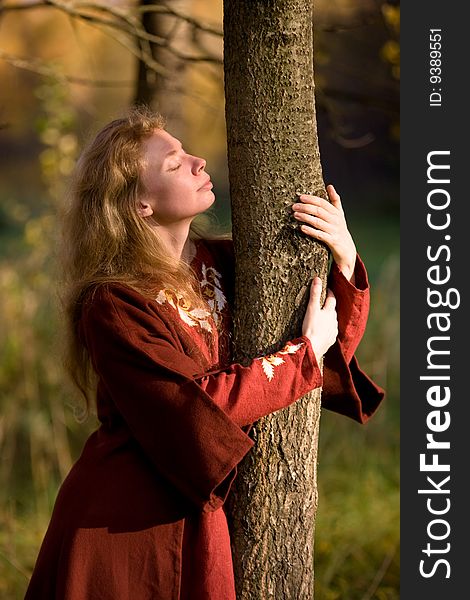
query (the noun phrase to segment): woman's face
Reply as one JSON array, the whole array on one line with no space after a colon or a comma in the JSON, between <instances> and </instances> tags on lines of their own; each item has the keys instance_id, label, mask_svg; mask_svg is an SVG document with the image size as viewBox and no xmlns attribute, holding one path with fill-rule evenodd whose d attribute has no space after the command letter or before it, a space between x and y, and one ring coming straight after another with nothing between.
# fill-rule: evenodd
<instances>
[{"instance_id":1,"label":"woman's face","mask_svg":"<svg viewBox=\"0 0 470 600\"><path fill-rule=\"evenodd\" d=\"M210 207L215 199L210 178L205 170L206 160L188 154L184 151L180 142L164 130L156 130L153 134L143 142L142 164L140 177L143 191L140 197L138 211L141 216L147 217L152 215L160 225L170 225L190 220Z\"/></svg>"}]
</instances>

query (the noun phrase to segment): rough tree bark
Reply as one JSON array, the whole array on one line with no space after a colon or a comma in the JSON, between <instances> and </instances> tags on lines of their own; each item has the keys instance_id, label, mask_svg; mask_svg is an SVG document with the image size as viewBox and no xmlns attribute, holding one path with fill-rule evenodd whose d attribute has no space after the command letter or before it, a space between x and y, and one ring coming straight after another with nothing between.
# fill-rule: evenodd
<instances>
[{"instance_id":1,"label":"rough tree bark","mask_svg":"<svg viewBox=\"0 0 470 600\"><path fill-rule=\"evenodd\" d=\"M313 72L312 0L224 0L224 59L229 170L234 242L236 257L235 354L241 362L280 348L285 341L299 335L307 298L308 287L315 273L326 280L328 251L299 232L293 221L290 207L298 193L309 192L326 197L317 140ZM288 408L260 420L252 430L255 447L241 465L228 508L232 539L238 600L313 599L313 549L315 516L317 507L316 466L320 404L319 389Z\"/></svg>"}]
</instances>

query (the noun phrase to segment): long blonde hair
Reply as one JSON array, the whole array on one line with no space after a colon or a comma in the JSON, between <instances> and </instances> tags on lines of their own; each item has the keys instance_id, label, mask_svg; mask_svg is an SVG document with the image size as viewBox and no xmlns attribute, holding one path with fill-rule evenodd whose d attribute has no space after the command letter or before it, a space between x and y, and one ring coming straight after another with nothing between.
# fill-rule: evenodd
<instances>
[{"instance_id":1,"label":"long blonde hair","mask_svg":"<svg viewBox=\"0 0 470 600\"><path fill-rule=\"evenodd\" d=\"M140 189L141 143L156 130L163 129L165 124L162 116L145 107L134 107L124 117L114 120L102 128L80 155L72 179L68 205L63 215L61 258L63 262L62 298L66 317L66 368L85 398L88 411L90 404L90 393L93 389L94 377L88 354L78 336L78 326L84 298L100 284L119 282L139 291L145 295L152 295L161 286L178 290L190 302L197 305L202 302L192 271L188 265L171 257L151 225L136 210Z\"/></svg>"}]
</instances>

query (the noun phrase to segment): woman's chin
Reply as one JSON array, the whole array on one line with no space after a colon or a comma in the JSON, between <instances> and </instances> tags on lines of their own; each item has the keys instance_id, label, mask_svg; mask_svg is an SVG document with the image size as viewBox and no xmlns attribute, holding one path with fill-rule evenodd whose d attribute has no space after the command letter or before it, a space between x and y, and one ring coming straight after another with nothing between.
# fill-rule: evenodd
<instances>
[{"instance_id":1,"label":"woman's chin","mask_svg":"<svg viewBox=\"0 0 470 600\"><path fill-rule=\"evenodd\" d=\"M205 192L207 196L207 204L204 210L206 210L212 206L214 204L215 200L215 196L214 192L210 189L211 190L205 190Z\"/></svg>"}]
</instances>

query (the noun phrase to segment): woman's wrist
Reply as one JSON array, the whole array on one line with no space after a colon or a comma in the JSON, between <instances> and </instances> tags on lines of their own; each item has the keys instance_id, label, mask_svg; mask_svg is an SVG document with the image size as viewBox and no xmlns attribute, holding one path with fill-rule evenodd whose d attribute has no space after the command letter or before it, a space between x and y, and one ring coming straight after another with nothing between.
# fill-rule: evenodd
<instances>
[{"instance_id":1,"label":"woman's wrist","mask_svg":"<svg viewBox=\"0 0 470 600\"><path fill-rule=\"evenodd\" d=\"M354 277L356 261L356 255L353 261L338 263L336 263L343 276L354 285L355 281L355 277Z\"/></svg>"}]
</instances>

